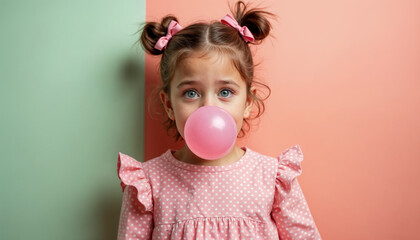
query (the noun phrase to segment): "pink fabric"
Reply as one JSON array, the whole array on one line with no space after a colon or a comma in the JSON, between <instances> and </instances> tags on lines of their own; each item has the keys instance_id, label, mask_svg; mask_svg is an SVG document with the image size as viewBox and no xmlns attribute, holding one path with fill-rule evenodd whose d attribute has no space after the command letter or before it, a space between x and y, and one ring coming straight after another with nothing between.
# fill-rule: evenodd
<instances>
[{"instance_id":1,"label":"pink fabric","mask_svg":"<svg viewBox=\"0 0 420 240\"><path fill-rule=\"evenodd\" d=\"M232 164L223 166L209 166L195 165L182 162L174 158L171 149L154 159L141 163L127 155L119 152L118 161L118 175L124 192L119 224L118 239L274 239L321 239L321 238L296 177L302 173L300 163L303 159L303 155L299 146L295 145L284 150L277 159L257 153L248 148L244 148L245 154L240 160Z\"/></svg>"},{"instance_id":2,"label":"pink fabric","mask_svg":"<svg viewBox=\"0 0 420 240\"><path fill-rule=\"evenodd\" d=\"M246 26L243 26L243 27L239 25L235 18L234 19L231 15L227 14L226 16L221 19L221 22L231 26L232 27L238 30L241 35L246 42L254 42L254 36Z\"/></svg>"},{"instance_id":3,"label":"pink fabric","mask_svg":"<svg viewBox=\"0 0 420 240\"><path fill-rule=\"evenodd\" d=\"M180 24L173 20L169 23L167 35L160 38L159 39L155 45L154 48L161 50L165 48L172 36L182 29L182 26L178 25Z\"/></svg>"}]
</instances>

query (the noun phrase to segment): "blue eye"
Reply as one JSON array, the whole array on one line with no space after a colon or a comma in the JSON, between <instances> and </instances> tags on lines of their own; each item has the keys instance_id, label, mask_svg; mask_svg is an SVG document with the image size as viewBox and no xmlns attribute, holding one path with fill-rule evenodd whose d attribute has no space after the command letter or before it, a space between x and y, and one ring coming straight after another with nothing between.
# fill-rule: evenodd
<instances>
[{"instance_id":1,"label":"blue eye","mask_svg":"<svg viewBox=\"0 0 420 240\"><path fill-rule=\"evenodd\" d=\"M194 90L188 90L186 91L185 91L183 95L185 96L183 97L190 98L194 98L198 97L198 95L196 91Z\"/></svg>"},{"instance_id":2,"label":"blue eye","mask_svg":"<svg viewBox=\"0 0 420 240\"><path fill-rule=\"evenodd\" d=\"M220 91L220 96L224 98L225 98L229 97L232 93L232 91L228 89L224 89Z\"/></svg>"}]
</instances>

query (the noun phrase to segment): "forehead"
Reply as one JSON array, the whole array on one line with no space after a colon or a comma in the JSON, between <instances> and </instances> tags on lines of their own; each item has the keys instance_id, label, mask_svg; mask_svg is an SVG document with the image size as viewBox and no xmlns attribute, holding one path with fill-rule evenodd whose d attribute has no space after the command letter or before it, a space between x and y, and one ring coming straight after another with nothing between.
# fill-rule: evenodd
<instances>
[{"instance_id":1,"label":"forehead","mask_svg":"<svg viewBox=\"0 0 420 240\"><path fill-rule=\"evenodd\" d=\"M178 63L175 69L174 80L179 80L179 78L188 77L219 77L228 76L232 78L241 78L239 73L235 66L233 61L228 54L223 54L215 52L197 52L184 57Z\"/></svg>"}]
</instances>

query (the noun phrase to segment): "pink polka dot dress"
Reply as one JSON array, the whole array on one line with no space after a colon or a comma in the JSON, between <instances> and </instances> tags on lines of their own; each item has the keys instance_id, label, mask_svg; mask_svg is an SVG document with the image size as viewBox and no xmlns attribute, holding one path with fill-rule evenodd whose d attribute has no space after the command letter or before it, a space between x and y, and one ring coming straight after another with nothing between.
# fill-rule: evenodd
<instances>
[{"instance_id":1,"label":"pink polka dot dress","mask_svg":"<svg viewBox=\"0 0 420 240\"><path fill-rule=\"evenodd\" d=\"M321 239L321 238L296 177L301 174L301 162L304 157L298 144L286 149L276 158L271 157L260 154L248 148L243 148L246 152L236 163L220 166L205 166L186 163L175 159L172 150L168 150L160 156L142 163L123 153L119 153L118 160L118 174L123 192L123 199L120 216L118 239L204 239L208 240L219 239L250 239L254 240L295 239Z\"/></svg>"}]
</instances>

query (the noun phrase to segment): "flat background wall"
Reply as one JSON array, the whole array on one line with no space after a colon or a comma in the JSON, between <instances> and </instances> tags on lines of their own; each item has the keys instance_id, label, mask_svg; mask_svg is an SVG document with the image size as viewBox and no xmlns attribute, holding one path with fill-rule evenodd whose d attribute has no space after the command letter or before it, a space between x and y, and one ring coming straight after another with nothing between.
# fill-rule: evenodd
<instances>
[{"instance_id":1,"label":"flat background wall","mask_svg":"<svg viewBox=\"0 0 420 240\"><path fill-rule=\"evenodd\" d=\"M420 181L418 175L420 167L420 1L411 0L355 1L289 1L261 0L252 2L273 12L279 17L274 24L273 38L254 48L257 61L262 62L256 72L257 79L271 86L272 94L266 104L267 108L259 123L239 145L246 145L266 155L276 156L284 149L298 143L304 152L303 173L299 180L323 239L339 240L362 239L418 239L420 216ZM198 20L219 20L228 13L228 1L181 0L177 1L151 0L147 2L146 20L158 21L169 12L178 17L180 24L185 26ZM151 115L146 117L145 153L146 159L159 155L171 144L175 148L180 146L173 144L157 121L152 121ZM156 73L157 57L146 56L146 81L148 93L158 79Z\"/></svg>"},{"instance_id":2,"label":"flat background wall","mask_svg":"<svg viewBox=\"0 0 420 240\"><path fill-rule=\"evenodd\" d=\"M5 1L0 8L0 40L0 156L1 161L0 174L0 239L9 240L34 239L38 240L56 239L69 240L116 239L122 194L116 173L118 151L127 152L140 159L143 154L144 58L143 52L132 46L136 39L135 33L145 18L145 1Z\"/></svg>"}]
</instances>

